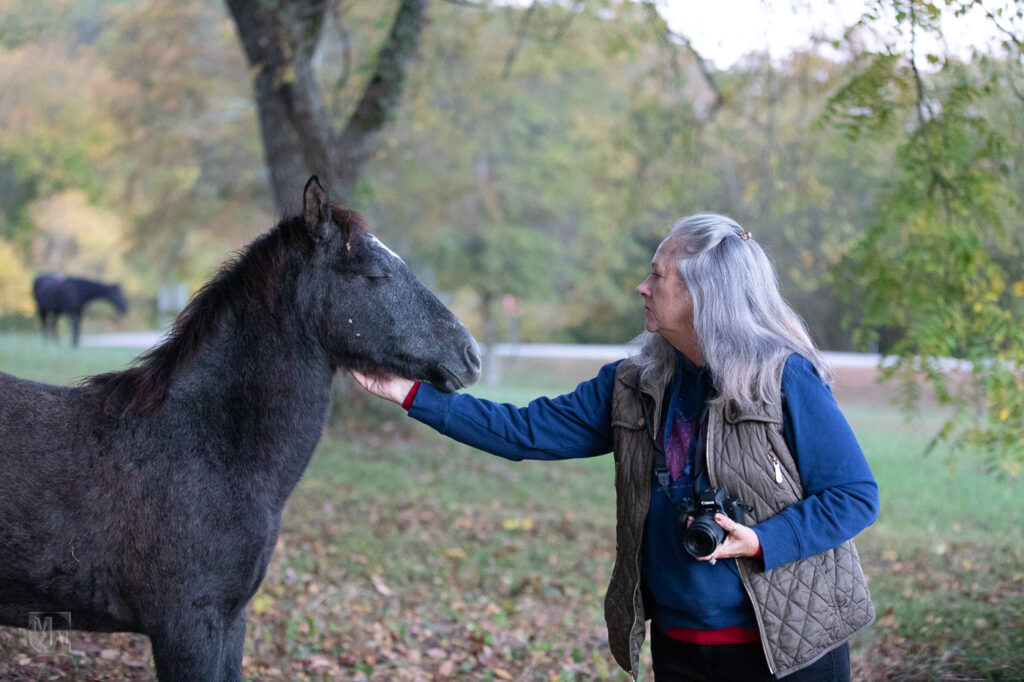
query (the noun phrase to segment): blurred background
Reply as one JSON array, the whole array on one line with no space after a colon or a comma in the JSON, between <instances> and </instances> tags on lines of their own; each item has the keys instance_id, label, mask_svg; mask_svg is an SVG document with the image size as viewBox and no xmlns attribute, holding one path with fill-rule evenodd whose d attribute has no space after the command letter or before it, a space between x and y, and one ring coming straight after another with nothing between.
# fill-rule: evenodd
<instances>
[{"instance_id":1,"label":"blurred background","mask_svg":"<svg viewBox=\"0 0 1024 682\"><path fill-rule=\"evenodd\" d=\"M828 352L856 352L835 388L883 484L883 517L863 541L881 621L854 650L861 679L938 679L948 675L1018 680L1024 674L1022 516L1018 496L1024 459L1024 216L1024 3L1007 0L769 0L720 3L614 0L179 0L0 0L0 370L57 384L122 366L159 335L223 260L300 206L304 180L317 172L334 199L355 207L492 352L485 395L516 402L573 388L642 328L635 290L658 244L676 219L706 209L735 217L771 254L784 294ZM554 474L492 462L415 429L386 407L364 405L341 381L331 426L318 454L319 478L301 486L250 635L247 676L263 679L616 679L601 640L599 605L614 520L605 465ZM72 353L65 319L57 342L40 340L31 281L47 271L120 284L132 306L125 317L103 300L89 305L83 324L83 348ZM82 639L78 656L54 663L17 648L15 631L0 631L0 678L46 674L148 678L143 641ZM616 345L606 352L536 356L501 344ZM404 471L407 499L372 471L369 450ZM348 507L382 524L366 537L334 516ZM388 555L373 540L398 528L420 538ZM98 348L107 333L144 332L129 350ZM566 645L564 616L579 613L578 640ZM426 553L438 564L426 575L412 558ZM428 468L417 465L419 452L444 451ZM564 503L556 501L571 479L579 494ZM464 625L421 633L423 621ZM556 545L525 556L542 535ZM479 481L492 476L511 483L493 490Z\"/></svg>"}]
</instances>

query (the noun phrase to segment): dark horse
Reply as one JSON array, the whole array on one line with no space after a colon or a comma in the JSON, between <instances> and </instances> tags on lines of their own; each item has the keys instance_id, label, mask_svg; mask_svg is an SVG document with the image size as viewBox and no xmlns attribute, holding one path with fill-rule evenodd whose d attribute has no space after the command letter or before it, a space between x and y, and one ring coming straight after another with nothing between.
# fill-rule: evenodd
<instances>
[{"instance_id":1,"label":"dark horse","mask_svg":"<svg viewBox=\"0 0 1024 682\"><path fill-rule=\"evenodd\" d=\"M118 284L107 284L77 277L68 277L55 273L39 275L33 282L33 292L44 336L49 335L55 338L57 334L56 328L59 315L68 314L71 323L73 346L78 346L82 314L86 304L98 298L104 298L114 305L120 314L125 314L128 309L128 303Z\"/></svg>"},{"instance_id":2,"label":"dark horse","mask_svg":"<svg viewBox=\"0 0 1024 682\"><path fill-rule=\"evenodd\" d=\"M162 682L240 680L246 606L263 579L278 536L283 506L307 466L326 419L332 376L339 367L388 372L421 379L449 393L477 380L481 371L476 343L464 326L411 273L403 261L368 232L357 213L331 205L315 176L305 187L303 216L287 218L247 247L195 296L178 318L168 339L124 371L96 376L77 387L52 387L0 373L0 624L29 627L32 612L70 613L72 629L139 632L150 636L157 675Z\"/></svg>"}]
</instances>

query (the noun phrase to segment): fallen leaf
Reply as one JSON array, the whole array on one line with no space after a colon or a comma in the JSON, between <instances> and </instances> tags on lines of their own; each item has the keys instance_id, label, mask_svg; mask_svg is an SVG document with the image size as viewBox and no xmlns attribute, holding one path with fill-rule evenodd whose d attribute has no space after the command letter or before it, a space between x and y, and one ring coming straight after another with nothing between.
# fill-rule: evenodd
<instances>
[{"instance_id":1,"label":"fallen leaf","mask_svg":"<svg viewBox=\"0 0 1024 682\"><path fill-rule=\"evenodd\" d=\"M333 661L322 655L313 655L308 660L311 667L316 668L330 667L334 665Z\"/></svg>"},{"instance_id":2,"label":"fallen leaf","mask_svg":"<svg viewBox=\"0 0 1024 682\"><path fill-rule=\"evenodd\" d=\"M250 603L250 611L255 615L261 615L265 613L273 603L273 600L265 594L261 593L253 597Z\"/></svg>"},{"instance_id":3,"label":"fallen leaf","mask_svg":"<svg viewBox=\"0 0 1024 682\"><path fill-rule=\"evenodd\" d=\"M370 579L373 585L378 592L384 596L391 596L393 593L381 577L376 575L371 574Z\"/></svg>"}]
</instances>

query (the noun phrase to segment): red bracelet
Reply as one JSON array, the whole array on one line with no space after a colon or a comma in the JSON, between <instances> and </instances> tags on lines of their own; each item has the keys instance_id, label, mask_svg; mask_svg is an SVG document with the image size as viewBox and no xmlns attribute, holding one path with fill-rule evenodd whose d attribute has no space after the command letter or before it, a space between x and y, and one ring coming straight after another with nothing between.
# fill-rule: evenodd
<instances>
[{"instance_id":1,"label":"red bracelet","mask_svg":"<svg viewBox=\"0 0 1024 682\"><path fill-rule=\"evenodd\" d=\"M421 381L416 381L411 388L402 403L402 408L408 411L411 407L420 386Z\"/></svg>"}]
</instances>

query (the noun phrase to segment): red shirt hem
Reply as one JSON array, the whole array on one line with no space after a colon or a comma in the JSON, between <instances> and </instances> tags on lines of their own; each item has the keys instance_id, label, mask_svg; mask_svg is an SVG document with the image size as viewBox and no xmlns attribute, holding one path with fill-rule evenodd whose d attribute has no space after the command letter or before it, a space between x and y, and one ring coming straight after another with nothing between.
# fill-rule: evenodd
<instances>
[{"instance_id":1,"label":"red shirt hem","mask_svg":"<svg viewBox=\"0 0 1024 682\"><path fill-rule=\"evenodd\" d=\"M760 635L758 630L735 626L713 630L700 630L688 628L674 628L661 631L668 637L675 640L691 644L700 645L742 644L760 642Z\"/></svg>"}]
</instances>

